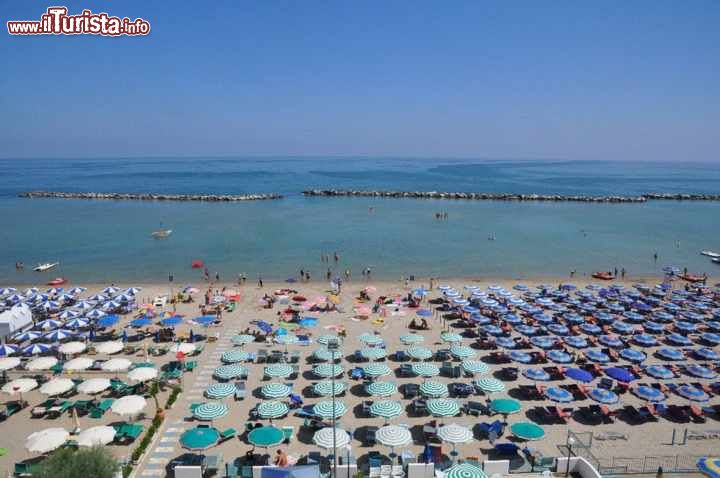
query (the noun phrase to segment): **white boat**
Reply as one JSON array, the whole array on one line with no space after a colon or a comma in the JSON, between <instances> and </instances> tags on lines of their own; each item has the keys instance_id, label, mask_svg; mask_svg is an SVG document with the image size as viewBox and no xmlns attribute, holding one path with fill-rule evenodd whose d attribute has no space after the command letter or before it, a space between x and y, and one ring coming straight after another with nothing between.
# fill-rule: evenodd
<instances>
[{"instance_id":1,"label":"white boat","mask_svg":"<svg viewBox=\"0 0 720 478\"><path fill-rule=\"evenodd\" d=\"M714 258L713 257L712 262L719 264L720 264L720 258Z\"/></svg>"},{"instance_id":2,"label":"white boat","mask_svg":"<svg viewBox=\"0 0 720 478\"><path fill-rule=\"evenodd\" d=\"M707 256L711 258L716 259L720 258L720 253L705 250L700 252L701 255Z\"/></svg>"},{"instance_id":3,"label":"white boat","mask_svg":"<svg viewBox=\"0 0 720 478\"><path fill-rule=\"evenodd\" d=\"M53 263L41 263L36 266L33 270L39 272L41 272L49 270L59 265L59 262L55 262Z\"/></svg>"},{"instance_id":4,"label":"white boat","mask_svg":"<svg viewBox=\"0 0 720 478\"><path fill-rule=\"evenodd\" d=\"M167 229L165 230L159 230L152 232L151 236L156 239L165 238L171 235L172 231L171 229Z\"/></svg>"}]
</instances>

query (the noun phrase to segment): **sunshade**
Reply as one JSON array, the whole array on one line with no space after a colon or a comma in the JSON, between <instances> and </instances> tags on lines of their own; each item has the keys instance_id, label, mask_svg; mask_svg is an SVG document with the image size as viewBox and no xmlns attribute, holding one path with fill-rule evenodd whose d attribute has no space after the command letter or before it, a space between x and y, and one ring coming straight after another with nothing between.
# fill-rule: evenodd
<instances>
[{"instance_id":1,"label":"sunshade","mask_svg":"<svg viewBox=\"0 0 720 478\"><path fill-rule=\"evenodd\" d=\"M403 335L399 338L403 344L409 345L414 344L421 343L426 339L421 335L412 333L410 334Z\"/></svg>"},{"instance_id":2,"label":"sunshade","mask_svg":"<svg viewBox=\"0 0 720 478\"><path fill-rule=\"evenodd\" d=\"M709 400L709 395L702 390L693 386L683 385L677 388L677 392L679 395L692 401L701 402L705 402Z\"/></svg>"},{"instance_id":3,"label":"sunshade","mask_svg":"<svg viewBox=\"0 0 720 478\"><path fill-rule=\"evenodd\" d=\"M6 383L2 388L2 392L12 395L19 394L28 392L38 387L38 383L36 380L28 378L19 378Z\"/></svg>"},{"instance_id":4,"label":"sunshade","mask_svg":"<svg viewBox=\"0 0 720 478\"><path fill-rule=\"evenodd\" d=\"M84 394L94 394L102 392L110 387L111 383L109 379L105 378L91 378L84 381L77 386L77 392Z\"/></svg>"},{"instance_id":5,"label":"sunshade","mask_svg":"<svg viewBox=\"0 0 720 478\"><path fill-rule=\"evenodd\" d=\"M283 363L278 363L269 365L264 368L264 375L268 377L278 378L279 377L286 377L291 376L294 371L293 366L289 364Z\"/></svg>"},{"instance_id":6,"label":"sunshade","mask_svg":"<svg viewBox=\"0 0 720 478\"><path fill-rule=\"evenodd\" d=\"M619 397L615 393L610 390L605 389L601 388L594 388L588 392L589 398L600 403L607 404L613 404L619 402Z\"/></svg>"},{"instance_id":7,"label":"sunshade","mask_svg":"<svg viewBox=\"0 0 720 478\"><path fill-rule=\"evenodd\" d=\"M376 416L388 419L396 417L402 414L403 410L403 407L400 402L393 400L380 400L372 403L370 407L370 414Z\"/></svg>"},{"instance_id":8,"label":"sunshade","mask_svg":"<svg viewBox=\"0 0 720 478\"><path fill-rule=\"evenodd\" d=\"M365 333L358 336L358 340L368 345L377 345L383 342L383 336L370 333Z\"/></svg>"},{"instance_id":9,"label":"sunshade","mask_svg":"<svg viewBox=\"0 0 720 478\"><path fill-rule=\"evenodd\" d=\"M217 429L210 427L197 427L188 430L183 433L180 438L180 442L181 446L187 449L201 451L212 447L218 443L220 439L220 434Z\"/></svg>"},{"instance_id":10,"label":"sunshade","mask_svg":"<svg viewBox=\"0 0 720 478\"><path fill-rule=\"evenodd\" d=\"M476 353L473 349L468 346L456 345L450 346L450 353L455 357L459 359L465 359L475 357Z\"/></svg>"},{"instance_id":11,"label":"sunshade","mask_svg":"<svg viewBox=\"0 0 720 478\"><path fill-rule=\"evenodd\" d=\"M121 416L134 416L139 414L147 405L145 398L138 395L129 395L120 398L114 401L111 406L111 411Z\"/></svg>"},{"instance_id":12,"label":"sunshade","mask_svg":"<svg viewBox=\"0 0 720 478\"><path fill-rule=\"evenodd\" d=\"M457 343L462 341L462 336L456 333L448 332L445 332L441 333L440 337L443 342L453 343Z\"/></svg>"},{"instance_id":13,"label":"sunshade","mask_svg":"<svg viewBox=\"0 0 720 478\"><path fill-rule=\"evenodd\" d=\"M275 399L282 398L286 397L292 393L292 389L288 386L282 383L276 382L272 382L262 386L261 391L263 396L269 399Z\"/></svg>"},{"instance_id":14,"label":"sunshade","mask_svg":"<svg viewBox=\"0 0 720 478\"><path fill-rule=\"evenodd\" d=\"M363 372L365 376L372 377L377 377L389 375L393 372L389 368L386 364L378 363L373 363L363 367Z\"/></svg>"},{"instance_id":15,"label":"sunshade","mask_svg":"<svg viewBox=\"0 0 720 478\"><path fill-rule=\"evenodd\" d=\"M63 364L63 369L69 371L80 371L85 370L91 367L94 363L93 359L85 357L79 357L71 360Z\"/></svg>"},{"instance_id":16,"label":"sunshade","mask_svg":"<svg viewBox=\"0 0 720 478\"><path fill-rule=\"evenodd\" d=\"M706 475L711 478L720 478L720 458L702 457L704 458L699 459L696 464L699 470Z\"/></svg>"},{"instance_id":17,"label":"sunshade","mask_svg":"<svg viewBox=\"0 0 720 478\"><path fill-rule=\"evenodd\" d=\"M662 379L671 379L675 377L675 373L666 367L659 365L651 365L645 368L645 373L655 378Z\"/></svg>"},{"instance_id":18,"label":"sunshade","mask_svg":"<svg viewBox=\"0 0 720 478\"><path fill-rule=\"evenodd\" d=\"M142 367L131 370L128 374L128 380L141 383L157 378L158 374L158 369L151 367Z\"/></svg>"},{"instance_id":19,"label":"sunshade","mask_svg":"<svg viewBox=\"0 0 720 478\"><path fill-rule=\"evenodd\" d=\"M112 442L116 434L116 430L110 426L95 426L81 431L76 440L78 446L87 447L101 446L106 445Z\"/></svg>"},{"instance_id":20,"label":"sunshade","mask_svg":"<svg viewBox=\"0 0 720 478\"><path fill-rule=\"evenodd\" d=\"M567 390L562 388L556 387L550 387L544 391L547 398L555 402L562 403L567 403L572 402L574 398L572 394Z\"/></svg>"},{"instance_id":21,"label":"sunshade","mask_svg":"<svg viewBox=\"0 0 720 478\"><path fill-rule=\"evenodd\" d=\"M444 472L444 478L487 478L487 476L481 468L477 466L470 463L465 462L456 464L451 467Z\"/></svg>"},{"instance_id":22,"label":"sunshade","mask_svg":"<svg viewBox=\"0 0 720 478\"><path fill-rule=\"evenodd\" d=\"M573 380L581 382L588 382L592 381L594 377L591 373L581 369L577 368L569 368L565 370L565 375Z\"/></svg>"},{"instance_id":23,"label":"sunshade","mask_svg":"<svg viewBox=\"0 0 720 478\"><path fill-rule=\"evenodd\" d=\"M376 435L376 440L383 445L391 447L395 447L408 445L412 440L412 436L410 432L407 428L397 425L386 425L377 430Z\"/></svg>"},{"instance_id":24,"label":"sunshade","mask_svg":"<svg viewBox=\"0 0 720 478\"><path fill-rule=\"evenodd\" d=\"M111 372L115 372L127 370L132 364L130 360L123 358L115 358L109 360L102 364L101 368L105 371Z\"/></svg>"},{"instance_id":25,"label":"sunshade","mask_svg":"<svg viewBox=\"0 0 720 478\"><path fill-rule=\"evenodd\" d=\"M506 415L510 414L517 413L521 410L521 404L517 400L511 399L495 399L490 402L490 407L494 412Z\"/></svg>"},{"instance_id":26,"label":"sunshade","mask_svg":"<svg viewBox=\"0 0 720 478\"><path fill-rule=\"evenodd\" d=\"M58 347L58 351L61 353L70 355L77 354L82 352L86 350L86 345L81 342L74 341L72 342L68 342L63 344Z\"/></svg>"},{"instance_id":27,"label":"sunshade","mask_svg":"<svg viewBox=\"0 0 720 478\"><path fill-rule=\"evenodd\" d=\"M437 432L437 436L444 442L454 445L469 442L473 440L473 433L466 427L455 423L451 423L440 427Z\"/></svg>"},{"instance_id":28,"label":"sunshade","mask_svg":"<svg viewBox=\"0 0 720 478\"><path fill-rule=\"evenodd\" d=\"M347 408L343 401L335 400L334 402L331 400L324 400L315 404L312 409L315 415L325 419L339 418L347 412Z\"/></svg>"},{"instance_id":29,"label":"sunshade","mask_svg":"<svg viewBox=\"0 0 720 478\"><path fill-rule=\"evenodd\" d=\"M428 363L414 363L411 365L411 369L414 374L424 377L431 377L439 375L440 371L436 364Z\"/></svg>"},{"instance_id":30,"label":"sunshade","mask_svg":"<svg viewBox=\"0 0 720 478\"><path fill-rule=\"evenodd\" d=\"M628 383L634 380L635 376L631 372L626 369L618 367L610 367L604 370L605 374L614 379L621 382Z\"/></svg>"},{"instance_id":31,"label":"sunshade","mask_svg":"<svg viewBox=\"0 0 720 478\"><path fill-rule=\"evenodd\" d=\"M21 362L19 358L15 357L4 357L0 359L0 371L5 371L10 370L18 366Z\"/></svg>"},{"instance_id":32,"label":"sunshade","mask_svg":"<svg viewBox=\"0 0 720 478\"><path fill-rule=\"evenodd\" d=\"M387 355L385 350L381 348L366 347L360 350L359 352L362 357L368 360L378 360L383 358Z\"/></svg>"},{"instance_id":33,"label":"sunshade","mask_svg":"<svg viewBox=\"0 0 720 478\"><path fill-rule=\"evenodd\" d=\"M475 360L463 360L460 365L463 370L467 373L475 375L478 374L484 374L489 372L489 367L483 362Z\"/></svg>"},{"instance_id":34,"label":"sunshade","mask_svg":"<svg viewBox=\"0 0 720 478\"><path fill-rule=\"evenodd\" d=\"M545 435L545 431L541 427L534 423L530 422L518 422L511 425L510 428L511 433L517 437L523 440L537 440L543 438Z\"/></svg>"},{"instance_id":35,"label":"sunshade","mask_svg":"<svg viewBox=\"0 0 720 478\"><path fill-rule=\"evenodd\" d=\"M323 396L332 396L334 390L334 395L338 395L342 393L346 388L346 384L342 381L338 381L324 380L317 383L313 385L313 391L316 395Z\"/></svg>"},{"instance_id":36,"label":"sunshade","mask_svg":"<svg viewBox=\"0 0 720 478\"><path fill-rule=\"evenodd\" d=\"M427 401L427 410L435 417L448 417L457 415L460 411L460 406L455 400L443 398L433 399Z\"/></svg>"},{"instance_id":37,"label":"sunshade","mask_svg":"<svg viewBox=\"0 0 720 478\"><path fill-rule=\"evenodd\" d=\"M248 374L247 368L240 365L234 364L228 365L223 365L215 369L213 375L217 378L221 380L228 380L246 375ZM292 373L292 367L290 367L291 371Z\"/></svg>"},{"instance_id":38,"label":"sunshade","mask_svg":"<svg viewBox=\"0 0 720 478\"><path fill-rule=\"evenodd\" d=\"M210 402L208 403L203 403L193 409L193 417L199 420L210 421L224 416L228 413L229 409L226 404L219 402Z\"/></svg>"},{"instance_id":39,"label":"sunshade","mask_svg":"<svg viewBox=\"0 0 720 478\"><path fill-rule=\"evenodd\" d=\"M177 343L170 347L170 352L174 354L180 353L185 354L190 354L195 352L196 348L195 344L189 343Z\"/></svg>"},{"instance_id":40,"label":"sunshade","mask_svg":"<svg viewBox=\"0 0 720 478\"><path fill-rule=\"evenodd\" d=\"M482 390L486 393L496 393L501 392L505 390L505 385L500 381L496 379L492 378L482 378L475 382L476 386Z\"/></svg>"},{"instance_id":41,"label":"sunshade","mask_svg":"<svg viewBox=\"0 0 720 478\"><path fill-rule=\"evenodd\" d=\"M103 342L99 344L95 347L97 352L103 354L112 354L120 352L124 349L124 344L120 341L109 341L107 342Z\"/></svg>"},{"instance_id":42,"label":"sunshade","mask_svg":"<svg viewBox=\"0 0 720 478\"><path fill-rule=\"evenodd\" d=\"M448 388L446 384L432 380L427 380L420 385L420 393L427 397L444 397L448 395Z\"/></svg>"},{"instance_id":43,"label":"sunshade","mask_svg":"<svg viewBox=\"0 0 720 478\"><path fill-rule=\"evenodd\" d=\"M257 413L261 418L270 419L280 418L288 413L289 409L288 405L286 403L278 401L265 401L257 404Z\"/></svg>"},{"instance_id":44,"label":"sunshade","mask_svg":"<svg viewBox=\"0 0 720 478\"><path fill-rule=\"evenodd\" d=\"M366 388L367 393L372 396L383 397L387 397L397 393L398 389L396 384L394 382L374 381L367 385Z\"/></svg>"},{"instance_id":45,"label":"sunshade","mask_svg":"<svg viewBox=\"0 0 720 478\"><path fill-rule=\"evenodd\" d=\"M550 379L550 375L544 369L538 369L533 368L529 369L522 370L522 375L532 380L546 381Z\"/></svg>"},{"instance_id":46,"label":"sunshade","mask_svg":"<svg viewBox=\"0 0 720 478\"><path fill-rule=\"evenodd\" d=\"M249 353L243 350L232 350L222 354L221 359L222 362L228 364L243 362L247 361L251 355Z\"/></svg>"},{"instance_id":47,"label":"sunshade","mask_svg":"<svg viewBox=\"0 0 720 478\"><path fill-rule=\"evenodd\" d=\"M231 337L231 342L234 344L239 345L243 345L254 342L255 340L255 336L248 334L241 334Z\"/></svg>"},{"instance_id":48,"label":"sunshade","mask_svg":"<svg viewBox=\"0 0 720 478\"><path fill-rule=\"evenodd\" d=\"M205 397L212 399L218 399L227 397L234 394L236 390L235 385L230 383L216 383L209 386L205 391Z\"/></svg>"},{"instance_id":49,"label":"sunshade","mask_svg":"<svg viewBox=\"0 0 720 478\"><path fill-rule=\"evenodd\" d=\"M43 454L54 450L65 444L69 437L69 432L62 428L51 428L35 432L28 436L24 447L30 452Z\"/></svg>"},{"instance_id":50,"label":"sunshade","mask_svg":"<svg viewBox=\"0 0 720 478\"><path fill-rule=\"evenodd\" d=\"M336 360L342 357L342 350L329 350L324 347L315 350L313 355L317 360L326 361Z\"/></svg>"},{"instance_id":51,"label":"sunshade","mask_svg":"<svg viewBox=\"0 0 720 478\"><path fill-rule=\"evenodd\" d=\"M641 385L632 389L632 391L635 395L644 400L651 402L663 402L666 398L665 394L659 390L645 385Z\"/></svg>"},{"instance_id":52,"label":"sunshade","mask_svg":"<svg viewBox=\"0 0 720 478\"><path fill-rule=\"evenodd\" d=\"M281 429L273 426L264 426L251 430L248 434L247 439L250 444L263 448L267 448L279 445L284 441L285 435Z\"/></svg>"},{"instance_id":53,"label":"sunshade","mask_svg":"<svg viewBox=\"0 0 720 478\"><path fill-rule=\"evenodd\" d=\"M50 396L60 395L67 392L73 388L75 384L71 379L65 378L54 378L44 384L40 387L40 393Z\"/></svg>"},{"instance_id":54,"label":"sunshade","mask_svg":"<svg viewBox=\"0 0 720 478\"><path fill-rule=\"evenodd\" d=\"M342 374L344 370L342 366L338 364L330 363L326 363L314 366L312 371L316 376L324 378L328 378L340 375Z\"/></svg>"},{"instance_id":55,"label":"sunshade","mask_svg":"<svg viewBox=\"0 0 720 478\"><path fill-rule=\"evenodd\" d=\"M316 431L313 437L313 442L318 446L325 449L333 449L333 427L326 427ZM339 428L335 428L335 448L343 448L349 444L351 439L349 433Z\"/></svg>"}]
</instances>

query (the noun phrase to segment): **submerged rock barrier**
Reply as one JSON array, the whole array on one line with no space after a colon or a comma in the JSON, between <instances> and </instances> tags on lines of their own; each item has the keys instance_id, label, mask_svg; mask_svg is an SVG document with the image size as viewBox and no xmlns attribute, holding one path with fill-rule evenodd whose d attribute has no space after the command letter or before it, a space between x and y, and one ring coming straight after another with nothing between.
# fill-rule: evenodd
<instances>
[{"instance_id":1,"label":"submerged rock barrier","mask_svg":"<svg viewBox=\"0 0 720 478\"><path fill-rule=\"evenodd\" d=\"M194 201L217 202L233 202L280 199L284 196L276 193L260 194L231 195L201 194L163 194L143 193L139 194L131 193L110 193L88 192L63 192L41 191L22 192L17 196L25 198L50 198L73 199L104 200L130 200L153 201Z\"/></svg>"},{"instance_id":2,"label":"submerged rock barrier","mask_svg":"<svg viewBox=\"0 0 720 478\"><path fill-rule=\"evenodd\" d=\"M635 196L621 196L617 195L601 196L578 195L540 194L481 193L422 191L392 191L368 190L318 189L304 190L302 195L314 197L366 197L389 198L434 199L503 201L543 201L566 202L611 203L644 203L650 200L677 200L700 201L720 201L720 195L714 194L674 194L652 193Z\"/></svg>"}]
</instances>

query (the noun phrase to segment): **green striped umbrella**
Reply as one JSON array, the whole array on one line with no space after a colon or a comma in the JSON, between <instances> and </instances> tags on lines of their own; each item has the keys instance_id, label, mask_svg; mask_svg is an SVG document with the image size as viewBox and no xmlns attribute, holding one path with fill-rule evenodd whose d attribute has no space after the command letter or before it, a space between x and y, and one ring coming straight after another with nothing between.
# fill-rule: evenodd
<instances>
[{"instance_id":1,"label":"green striped umbrella","mask_svg":"<svg viewBox=\"0 0 720 478\"><path fill-rule=\"evenodd\" d=\"M287 334L279 335L275 337L275 342L279 344L285 345L289 345L297 343L299 340L297 336L293 334Z\"/></svg>"},{"instance_id":2,"label":"green striped umbrella","mask_svg":"<svg viewBox=\"0 0 720 478\"><path fill-rule=\"evenodd\" d=\"M257 404L257 411L258 415L262 418L268 419L272 419L279 418L284 416L288 413L289 409L287 404L283 402L277 401L265 401Z\"/></svg>"},{"instance_id":3,"label":"green striped umbrella","mask_svg":"<svg viewBox=\"0 0 720 478\"><path fill-rule=\"evenodd\" d=\"M344 402L336 400L334 402L331 400L324 400L315 404L312 409L315 415L324 419L329 419L342 417L347 412L347 408Z\"/></svg>"},{"instance_id":4,"label":"green striped umbrella","mask_svg":"<svg viewBox=\"0 0 720 478\"><path fill-rule=\"evenodd\" d=\"M255 340L255 336L247 334L239 334L241 335L236 335L231 338L231 342L234 344L243 346L243 345L254 342Z\"/></svg>"},{"instance_id":5,"label":"green striped umbrella","mask_svg":"<svg viewBox=\"0 0 720 478\"><path fill-rule=\"evenodd\" d=\"M490 402L490 407L494 412L499 413L505 415L516 413L521 410L521 404L517 400L511 399L495 399Z\"/></svg>"},{"instance_id":6,"label":"green striped umbrella","mask_svg":"<svg viewBox=\"0 0 720 478\"><path fill-rule=\"evenodd\" d=\"M408 345L413 344L422 343L425 339L422 335L411 333L412 334L401 335L400 339L402 343Z\"/></svg>"},{"instance_id":7,"label":"green striped umbrella","mask_svg":"<svg viewBox=\"0 0 720 478\"><path fill-rule=\"evenodd\" d=\"M252 430L247 434L247 439L249 443L255 446L266 448L279 445L284 441L285 437L284 432L279 428L272 426L263 426Z\"/></svg>"},{"instance_id":8,"label":"green striped umbrella","mask_svg":"<svg viewBox=\"0 0 720 478\"><path fill-rule=\"evenodd\" d=\"M323 396L333 396L333 385L334 387L334 395L338 395L342 393L346 388L346 384L341 381L336 381L327 380L321 381L313 385L313 391L316 395Z\"/></svg>"},{"instance_id":9,"label":"green striped umbrella","mask_svg":"<svg viewBox=\"0 0 720 478\"><path fill-rule=\"evenodd\" d=\"M384 445L393 448L407 445L412 442L411 432L405 427L397 425L386 425L376 431L376 441Z\"/></svg>"},{"instance_id":10,"label":"green striped umbrella","mask_svg":"<svg viewBox=\"0 0 720 478\"><path fill-rule=\"evenodd\" d=\"M341 350L337 350L331 351L326 348L322 347L315 350L313 354L314 358L318 360L325 361L332 361L337 360L341 358L343 354Z\"/></svg>"},{"instance_id":11,"label":"green striped umbrella","mask_svg":"<svg viewBox=\"0 0 720 478\"><path fill-rule=\"evenodd\" d=\"M541 439L545 436L545 432L543 428L534 423L530 422L518 422L510 425L510 431L517 437L523 440L536 440Z\"/></svg>"},{"instance_id":12,"label":"green striped umbrella","mask_svg":"<svg viewBox=\"0 0 720 478\"><path fill-rule=\"evenodd\" d=\"M243 350L232 350L222 354L221 359L223 363L230 364L247 361L251 355L249 353Z\"/></svg>"},{"instance_id":13,"label":"green striped umbrella","mask_svg":"<svg viewBox=\"0 0 720 478\"><path fill-rule=\"evenodd\" d=\"M462 341L462 336L456 333L448 332L443 332L440 336L442 341L449 343L458 343Z\"/></svg>"},{"instance_id":14,"label":"green striped umbrella","mask_svg":"<svg viewBox=\"0 0 720 478\"><path fill-rule=\"evenodd\" d=\"M372 348L368 347L360 350L360 355L364 358L368 360L378 360L386 357L386 351L381 348Z\"/></svg>"},{"instance_id":15,"label":"green striped umbrella","mask_svg":"<svg viewBox=\"0 0 720 478\"><path fill-rule=\"evenodd\" d=\"M407 355L413 359L420 360L427 360L433 356L433 352L429 348L420 346L410 346L406 351Z\"/></svg>"},{"instance_id":16,"label":"green striped umbrella","mask_svg":"<svg viewBox=\"0 0 720 478\"><path fill-rule=\"evenodd\" d=\"M229 408L226 404L217 402L211 402L207 403L203 403L195 408L192 413L194 418L201 420L208 421L225 416L228 412Z\"/></svg>"},{"instance_id":17,"label":"green striped umbrella","mask_svg":"<svg viewBox=\"0 0 720 478\"><path fill-rule=\"evenodd\" d=\"M205 397L212 399L218 399L227 397L234 394L236 390L235 384L230 383L215 383L207 388L205 391Z\"/></svg>"},{"instance_id":18,"label":"green striped umbrella","mask_svg":"<svg viewBox=\"0 0 720 478\"><path fill-rule=\"evenodd\" d=\"M386 419L390 419L401 415L403 411L403 407L400 402L393 400L380 400L372 403L369 410L371 415L381 417Z\"/></svg>"},{"instance_id":19,"label":"green striped umbrella","mask_svg":"<svg viewBox=\"0 0 720 478\"><path fill-rule=\"evenodd\" d=\"M487 476L482 469L475 465L466 462L464 463L455 464L444 472L444 478L487 478Z\"/></svg>"},{"instance_id":20,"label":"green striped umbrella","mask_svg":"<svg viewBox=\"0 0 720 478\"><path fill-rule=\"evenodd\" d=\"M475 383L478 387L486 393L497 393L501 392L505 390L505 385L500 381L496 379L492 378L481 378L483 379L478 379Z\"/></svg>"},{"instance_id":21,"label":"green striped umbrella","mask_svg":"<svg viewBox=\"0 0 720 478\"><path fill-rule=\"evenodd\" d=\"M392 373L391 369L386 364L378 363L373 363L363 367L363 371L364 375L372 378L389 375Z\"/></svg>"},{"instance_id":22,"label":"green striped umbrella","mask_svg":"<svg viewBox=\"0 0 720 478\"><path fill-rule=\"evenodd\" d=\"M411 369L414 374L424 377L431 377L439 375L440 371L438 367L434 364L430 363L414 363L411 365Z\"/></svg>"},{"instance_id":23,"label":"green striped umbrella","mask_svg":"<svg viewBox=\"0 0 720 478\"><path fill-rule=\"evenodd\" d=\"M372 396L387 397L397 393L398 389L396 384L394 382L374 381L365 387L368 394Z\"/></svg>"},{"instance_id":24,"label":"green striped umbrella","mask_svg":"<svg viewBox=\"0 0 720 478\"><path fill-rule=\"evenodd\" d=\"M313 442L318 446L325 449L333 449L333 427L326 427L316 431L313 437ZM344 430L339 428L335 428L335 448L342 448L348 445L351 440L349 433Z\"/></svg>"},{"instance_id":25,"label":"green striped umbrella","mask_svg":"<svg viewBox=\"0 0 720 478\"><path fill-rule=\"evenodd\" d=\"M476 353L472 348L468 346L458 345L454 345L450 347L450 353L455 357L459 359L465 359L475 357Z\"/></svg>"},{"instance_id":26,"label":"green striped umbrella","mask_svg":"<svg viewBox=\"0 0 720 478\"><path fill-rule=\"evenodd\" d=\"M323 378L328 378L338 376L342 374L344 370L342 366L338 364L325 363L317 365L313 368L312 372L316 375Z\"/></svg>"},{"instance_id":27,"label":"green striped umbrella","mask_svg":"<svg viewBox=\"0 0 720 478\"><path fill-rule=\"evenodd\" d=\"M281 377L287 377L291 375L294 371L292 365L283 363L278 363L269 365L264 368L264 375L268 377L272 377L276 378Z\"/></svg>"},{"instance_id":28,"label":"green striped umbrella","mask_svg":"<svg viewBox=\"0 0 720 478\"><path fill-rule=\"evenodd\" d=\"M458 424L453 423L440 427L437 432L437 435L443 442L450 443L454 446L458 444L465 443L472 441L474 437L472 431L466 427Z\"/></svg>"},{"instance_id":29,"label":"green striped umbrella","mask_svg":"<svg viewBox=\"0 0 720 478\"><path fill-rule=\"evenodd\" d=\"M434 417L448 417L457 415L460 411L460 406L455 400L443 398L439 398L435 399L427 400L427 409Z\"/></svg>"},{"instance_id":30,"label":"green striped umbrella","mask_svg":"<svg viewBox=\"0 0 720 478\"><path fill-rule=\"evenodd\" d=\"M239 377L247 374L247 370L245 367L235 364L225 365L216 368L214 372L214 376L219 379L223 380L227 380Z\"/></svg>"},{"instance_id":31,"label":"green striped umbrella","mask_svg":"<svg viewBox=\"0 0 720 478\"><path fill-rule=\"evenodd\" d=\"M485 374L489 372L489 366L483 362L475 360L465 360L460 363L463 370L467 373L475 375L476 374Z\"/></svg>"},{"instance_id":32,"label":"green striped umbrella","mask_svg":"<svg viewBox=\"0 0 720 478\"><path fill-rule=\"evenodd\" d=\"M338 344L342 344L342 338L336 335L332 334L326 334L320 336L316 338L316 342L323 345L327 345L328 343L332 341L336 341Z\"/></svg>"},{"instance_id":33,"label":"green striped umbrella","mask_svg":"<svg viewBox=\"0 0 720 478\"><path fill-rule=\"evenodd\" d=\"M383 342L383 339L381 335L377 335L372 333L365 333L358 336L358 340L368 345L377 345Z\"/></svg>"},{"instance_id":34,"label":"green striped umbrella","mask_svg":"<svg viewBox=\"0 0 720 478\"><path fill-rule=\"evenodd\" d=\"M432 380L427 380L420 385L420 391L424 396L429 397L444 397L448 395L448 388L446 384Z\"/></svg>"},{"instance_id":35,"label":"green striped umbrella","mask_svg":"<svg viewBox=\"0 0 720 478\"><path fill-rule=\"evenodd\" d=\"M261 392L263 396L269 399L273 399L282 398L286 397L292 393L292 389L288 386L282 383L276 382L272 382L262 386Z\"/></svg>"},{"instance_id":36,"label":"green striped umbrella","mask_svg":"<svg viewBox=\"0 0 720 478\"><path fill-rule=\"evenodd\" d=\"M180 444L185 448L190 450L199 451L205 450L214 446L220 441L220 434L218 430L212 427L197 427L185 431L180 437Z\"/></svg>"}]
</instances>

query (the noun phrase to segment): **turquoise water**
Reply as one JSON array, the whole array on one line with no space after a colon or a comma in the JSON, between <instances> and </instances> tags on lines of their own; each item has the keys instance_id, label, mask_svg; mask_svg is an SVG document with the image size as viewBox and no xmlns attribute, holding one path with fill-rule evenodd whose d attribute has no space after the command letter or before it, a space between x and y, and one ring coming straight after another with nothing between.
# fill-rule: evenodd
<instances>
[{"instance_id":1,"label":"turquoise water","mask_svg":"<svg viewBox=\"0 0 720 478\"><path fill-rule=\"evenodd\" d=\"M340 269L350 268L357 277L362 267L371 266L376 278L396 278L403 274L475 277L510 277L565 276L573 268L580 274L622 266L632 274L651 274L670 264L712 274L720 268L697 253L703 249L720 250L720 203L686 202L651 202L644 204L514 203L350 198L306 198L299 194L302 189L327 187L373 189L628 195L649 192L720 193L720 168L712 164L691 164L546 161L514 161L336 158L168 158L164 159L28 160L2 160L3 178L0 182L0 215L6 222L0 233L0 281L7 283L33 283L46 277L31 271L15 272L14 262L21 259L28 266L43 261L61 261L61 268L50 275L63 275L74 281L164 281L171 272L179 281L198 278L189 261L198 258L227 280L243 271L249 278L284 279L303 267L319 279L327 267L320 263L320 252L341 253ZM240 203L118 202L16 198L18 191L39 190L193 193L233 193L278 192L287 195L283 200ZM175 231L167 240L154 240L148 235L161 224ZM435 221L434 211L448 211L449 220ZM657 264L653 259L654 250L661 256Z\"/></svg>"}]
</instances>

